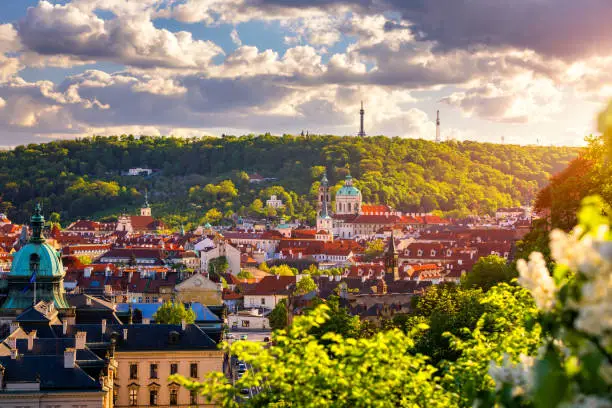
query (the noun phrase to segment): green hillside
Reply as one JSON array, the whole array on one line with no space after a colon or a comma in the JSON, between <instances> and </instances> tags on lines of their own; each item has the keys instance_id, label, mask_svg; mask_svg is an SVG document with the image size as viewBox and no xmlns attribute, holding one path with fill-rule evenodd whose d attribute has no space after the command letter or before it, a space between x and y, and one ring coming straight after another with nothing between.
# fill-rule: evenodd
<instances>
[{"instance_id":1,"label":"green hillside","mask_svg":"<svg viewBox=\"0 0 612 408\"><path fill-rule=\"evenodd\" d=\"M287 205L283 215L311 220L314 216L314 192L325 167L332 185L339 187L349 170L367 202L389 204L403 211L440 211L451 216L462 216L472 213L493 213L497 207L529 203L553 174L563 170L579 152L577 148L502 145L467 142L447 142L439 144L422 140L378 137L364 138L325 136L264 136L185 139L169 137L97 137L24 146L0 153L0 209L16 222L24 222L35 202L41 200L46 213L59 212L64 223L79 217L114 215L125 209L132 211L143 202L144 189L148 189L154 212L174 226L202 221L208 212L207 220L215 221L233 214L266 214L267 210L260 206L270 194L277 194ZM160 170L150 177L128 177L121 174L131 167L147 167ZM261 185L249 184L247 175L255 172L278 180Z\"/></svg>"}]
</instances>

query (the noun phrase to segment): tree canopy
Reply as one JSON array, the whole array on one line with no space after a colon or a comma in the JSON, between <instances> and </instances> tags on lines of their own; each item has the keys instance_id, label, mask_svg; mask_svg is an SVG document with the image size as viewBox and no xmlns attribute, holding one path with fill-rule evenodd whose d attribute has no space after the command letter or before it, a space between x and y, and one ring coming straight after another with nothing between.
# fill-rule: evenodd
<instances>
[{"instance_id":1,"label":"tree canopy","mask_svg":"<svg viewBox=\"0 0 612 408\"><path fill-rule=\"evenodd\" d=\"M79 217L113 217L127 209L135 211L144 201L143 192L147 188L154 213L174 228L221 221L235 214L285 217L313 221L316 215L316 193L321 175L325 170L335 190L341 184L349 168L366 202L388 204L402 211L424 211L437 210L454 217L475 213L493 213L497 207L528 203L548 181L549 177L563 169L579 152L572 148L484 144L469 141L436 143L423 140L379 137L361 138L326 136L252 136L213 138L136 137L125 135L57 141L43 144L31 144L0 152L0 183L3 187L0 203L0 210L17 222L25 222L36 202L41 201L45 210L57 212L65 224ZM131 167L148 167L156 170L152 176L128 176L123 173ZM269 214L264 202L274 193L285 205ZM264 184L249 183L249 176L255 173L278 179Z\"/></svg>"},{"instance_id":2,"label":"tree canopy","mask_svg":"<svg viewBox=\"0 0 612 408\"><path fill-rule=\"evenodd\" d=\"M163 324L181 324L183 320L187 323L190 324L195 322L196 314L191 308L187 309L182 302L173 302L169 301L162 304L153 317L156 323Z\"/></svg>"}]
</instances>

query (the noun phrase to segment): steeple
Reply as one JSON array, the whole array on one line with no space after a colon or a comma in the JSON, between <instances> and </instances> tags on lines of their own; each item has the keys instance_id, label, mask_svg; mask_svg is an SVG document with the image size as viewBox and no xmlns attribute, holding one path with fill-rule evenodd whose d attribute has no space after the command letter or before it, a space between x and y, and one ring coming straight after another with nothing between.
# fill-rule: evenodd
<instances>
[{"instance_id":1,"label":"steeple","mask_svg":"<svg viewBox=\"0 0 612 408\"><path fill-rule=\"evenodd\" d=\"M29 242L39 244L45 242L45 238L42 234L42 230L45 222L40 204L41 203L37 203L34 210L34 213L31 218L30 223L32 231L32 235L30 238Z\"/></svg>"},{"instance_id":2,"label":"steeple","mask_svg":"<svg viewBox=\"0 0 612 408\"><path fill-rule=\"evenodd\" d=\"M328 207L329 201L329 197L328 180L325 173L324 173L322 178L321 181L321 211L320 215L322 218L329 217L329 212Z\"/></svg>"},{"instance_id":3,"label":"steeple","mask_svg":"<svg viewBox=\"0 0 612 408\"><path fill-rule=\"evenodd\" d=\"M151 216L152 214L150 206L148 200L148 190L145 190L145 201L141 209L140 214L142 216Z\"/></svg>"},{"instance_id":4,"label":"steeple","mask_svg":"<svg viewBox=\"0 0 612 408\"><path fill-rule=\"evenodd\" d=\"M386 269L386 273L392 275L394 280L399 280L399 253L395 245L395 239L393 229L390 239L389 244L385 252L384 258Z\"/></svg>"},{"instance_id":5,"label":"steeple","mask_svg":"<svg viewBox=\"0 0 612 408\"><path fill-rule=\"evenodd\" d=\"M364 128L364 113L365 113L363 105L363 101L361 101L360 118L360 130L358 134L359 137L365 137L366 135Z\"/></svg>"},{"instance_id":6,"label":"steeple","mask_svg":"<svg viewBox=\"0 0 612 408\"><path fill-rule=\"evenodd\" d=\"M437 143L441 142L440 127L440 119L439 110L437 110L436 129L436 136L435 140Z\"/></svg>"}]
</instances>

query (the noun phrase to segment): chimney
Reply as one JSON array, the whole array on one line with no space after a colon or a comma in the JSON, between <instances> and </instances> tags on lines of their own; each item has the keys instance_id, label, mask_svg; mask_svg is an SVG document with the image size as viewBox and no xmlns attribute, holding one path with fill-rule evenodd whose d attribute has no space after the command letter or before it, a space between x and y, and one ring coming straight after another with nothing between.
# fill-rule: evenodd
<instances>
[{"instance_id":1,"label":"chimney","mask_svg":"<svg viewBox=\"0 0 612 408\"><path fill-rule=\"evenodd\" d=\"M10 351L10 358L14 360L18 358L18 350L15 348L11 348Z\"/></svg>"},{"instance_id":2,"label":"chimney","mask_svg":"<svg viewBox=\"0 0 612 408\"><path fill-rule=\"evenodd\" d=\"M28 347L28 351L32 351L34 342L35 337L36 339L37 332L36 330L32 330L28 335L27 341Z\"/></svg>"},{"instance_id":3,"label":"chimney","mask_svg":"<svg viewBox=\"0 0 612 408\"><path fill-rule=\"evenodd\" d=\"M186 329L187 323L185 319L182 319L181 323L181 327L184 332Z\"/></svg>"},{"instance_id":4,"label":"chimney","mask_svg":"<svg viewBox=\"0 0 612 408\"><path fill-rule=\"evenodd\" d=\"M67 320L63 320L62 325L62 329L63 335L65 335L67 334L68 322Z\"/></svg>"},{"instance_id":5,"label":"chimney","mask_svg":"<svg viewBox=\"0 0 612 408\"><path fill-rule=\"evenodd\" d=\"M20 327L18 322L11 322L10 325L10 333L12 333Z\"/></svg>"},{"instance_id":6,"label":"chimney","mask_svg":"<svg viewBox=\"0 0 612 408\"><path fill-rule=\"evenodd\" d=\"M277 281L278 280L280 279L280 275L278 273L276 276Z\"/></svg>"},{"instance_id":7,"label":"chimney","mask_svg":"<svg viewBox=\"0 0 612 408\"><path fill-rule=\"evenodd\" d=\"M107 323L106 319L102 319L101 322L101 329L102 335L104 335L106 331L106 327Z\"/></svg>"},{"instance_id":8,"label":"chimney","mask_svg":"<svg viewBox=\"0 0 612 408\"><path fill-rule=\"evenodd\" d=\"M342 276L340 275L336 275L335 278L335 279L338 283L340 281Z\"/></svg>"},{"instance_id":9,"label":"chimney","mask_svg":"<svg viewBox=\"0 0 612 408\"><path fill-rule=\"evenodd\" d=\"M75 334L75 347L78 351L85 348L86 340L86 335L87 333L83 331L80 331Z\"/></svg>"},{"instance_id":10,"label":"chimney","mask_svg":"<svg viewBox=\"0 0 612 408\"><path fill-rule=\"evenodd\" d=\"M148 318L143 318L142 320L142 324L150 324L150 319Z\"/></svg>"},{"instance_id":11,"label":"chimney","mask_svg":"<svg viewBox=\"0 0 612 408\"><path fill-rule=\"evenodd\" d=\"M64 352L64 368L74 368L76 363L76 352L75 348L66 348Z\"/></svg>"},{"instance_id":12,"label":"chimney","mask_svg":"<svg viewBox=\"0 0 612 408\"><path fill-rule=\"evenodd\" d=\"M129 329L125 328L123 330L123 338L126 342L128 338L128 330Z\"/></svg>"}]
</instances>

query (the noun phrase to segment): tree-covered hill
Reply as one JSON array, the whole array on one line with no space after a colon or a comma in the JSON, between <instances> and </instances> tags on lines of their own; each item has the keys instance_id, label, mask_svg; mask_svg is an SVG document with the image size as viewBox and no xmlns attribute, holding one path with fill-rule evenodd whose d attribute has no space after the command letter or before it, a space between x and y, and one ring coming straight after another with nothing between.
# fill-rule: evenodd
<instances>
[{"instance_id":1,"label":"tree-covered hill","mask_svg":"<svg viewBox=\"0 0 612 408\"><path fill-rule=\"evenodd\" d=\"M403 211L426 211L439 210L453 216L462 216L471 213L492 213L498 207L528 203L547 184L550 176L564 169L579 152L577 148L485 144L474 142L447 142L439 144L423 140L379 137L364 138L325 136L264 136L233 137L188 139L168 137L96 137L22 146L0 153L1 210L16 222L23 222L37 200L41 201L47 213L56 211L65 222L79 217L114 215L126 208L132 210L141 203L145 188L149 190L154 212L163 216L173 225L201 221L206 215L212 222L236 212L268 214L262 205L270 194L277 194L287 205L281 215L310 219L314 217L314 192L325 167L332 184L338 187L349 170L367 202L389 204ZM160 170L148 178L121 176L130 167L147 167ZM259 185L249 184L247 173L277 178L275 182Z\"/></svg>"}]
</instances>

